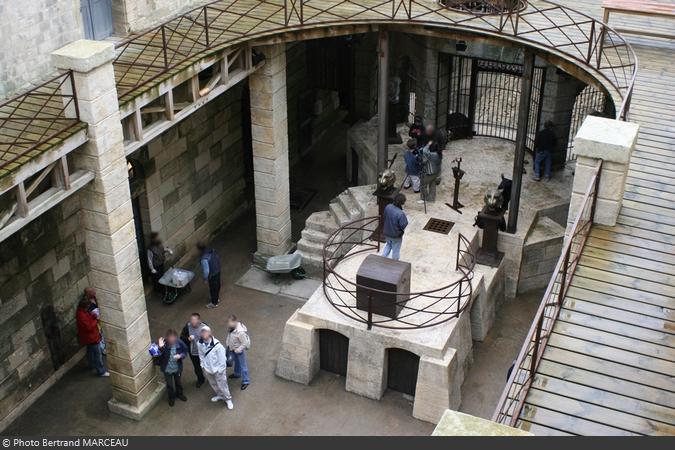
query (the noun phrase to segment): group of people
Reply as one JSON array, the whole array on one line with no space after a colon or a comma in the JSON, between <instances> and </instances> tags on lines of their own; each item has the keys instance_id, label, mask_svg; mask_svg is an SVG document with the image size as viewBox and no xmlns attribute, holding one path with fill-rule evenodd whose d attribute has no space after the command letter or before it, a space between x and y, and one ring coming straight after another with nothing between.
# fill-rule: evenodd
<instances>
[{"instance_id":1,"label":"group of people","mask_svg":"<svg viewBox=\"0 0 675 450\"><path fill-rule=\"evenodd\" d=\"M221 287L221 264L219 255L215 250L204 242L199 242L196 246L200 254L200 266L204 282L208 284L210 301L206 306L208 308L214 308L218 307ZM165 246L158 233L154 232L150 235L150 242L147 251L147 264L155 290L160 293L164 289L159 282L165 271L164 265L168 256L173 255L173 251L169 247Z\"/></svg>"},{"instance_id":2,"label":"group of people","mask_svg":"<svg viewBox=\"0 0 675 450\"><path fill-rule=\"evenodd\" d=\"M434 202L436 197L436 187L440 182L443 153L448 141L446 133L430 124L425 125L421 116L416 116L410 128L409 133L410 138L407 142L404 157L406 168L406 176L403 186L406 190L412 187L414 192L421 194L420 203L425 201Z\"/></svg>"},{"instance_id":3,"label":"group of people","mask_svg":"<svg viewBox=\"0 0 675 450\"><path fill-rule=\"evenodd\" d=\"M241 379L241 390L247 389L250 383L247 355L251 342L246 326L234 315L230 315L227 321L228 333L224 344L214 336L212 329L201 318L200 314L194 312L179 334L176 330L170 329L151 346L150 351L156 365L158 365L165 378L169 405L174 406L176 399L187 401L182 382L183 360L189 356L197 379L196 387L200 388L207 380L215 394L210 400L214 402L224 401L228 409L232 410L234 406L227 379ZM228 376L226 369L233 365L233 372Z\"/></svg>"}]
</instances>

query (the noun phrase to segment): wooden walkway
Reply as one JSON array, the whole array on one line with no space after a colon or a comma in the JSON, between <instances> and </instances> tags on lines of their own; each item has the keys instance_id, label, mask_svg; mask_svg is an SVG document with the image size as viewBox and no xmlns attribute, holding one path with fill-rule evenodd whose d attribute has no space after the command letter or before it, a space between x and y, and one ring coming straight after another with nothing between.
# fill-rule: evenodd
<instances>
[{"instance_id":1,"label":"wooden walkway","mask_svg":"<svg viewBox=\"0 0 675 450\"><path fill-rule=\"evenodd\" d=\"M652 46L636 46L640 67L631 109L630 120L641 124L638 146L632 157L622 211L617 226L593 228L524 407L520 427L541 435L675 435L675 124L675 51L667 41L652 42ZM597 8L600 0L583 2Z\"/></svg>"}]
</instances>

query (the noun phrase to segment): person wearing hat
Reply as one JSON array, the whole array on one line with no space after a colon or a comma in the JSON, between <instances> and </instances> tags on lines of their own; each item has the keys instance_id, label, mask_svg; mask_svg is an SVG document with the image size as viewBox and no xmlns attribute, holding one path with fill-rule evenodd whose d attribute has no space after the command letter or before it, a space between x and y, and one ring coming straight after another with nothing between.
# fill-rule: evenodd
<instances>
[{"instance_id":1,"label":"person wearing hat","mask_svg":"<svg viewBox=\"0 0 675 450\"><path fill-rule=\"evenodd\" d=\"M217 339L213 335L210 327L204 325L200 331L200 338L197 345L202 369L205 377L214 391L216 395L210 399L212 402L225 401L226 405L229 410L233 410L233 403L228 384L227 367L227 354L225 346Z\"/></svg>"}]
</instances>

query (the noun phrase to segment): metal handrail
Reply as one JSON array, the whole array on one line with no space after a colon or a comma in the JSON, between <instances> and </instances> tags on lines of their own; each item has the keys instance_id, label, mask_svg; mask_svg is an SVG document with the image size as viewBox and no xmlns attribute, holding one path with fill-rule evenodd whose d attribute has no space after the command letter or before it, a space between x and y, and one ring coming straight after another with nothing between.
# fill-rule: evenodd
<instances>
[{"instance_id":1,"label":"metal handrail","mask_svg":"<svg viewBox=\"0 0 675 450\"><path fill-rule=\"evenodd\" d=\"M362 285L338 273L336 269L343 260L364 253L374 253L380 251L380 241L373 238L373 234L379 229L380 217L368 217L347 223L331 234L324 245L323 252L323 291L329 302L342 314L352 319L366 324L369 330L374 326L383 328L400 329L417 329L435 326L457 317L465 310L470 303L473 291L472 282L474 275L475 258L471 244L467 238L459 233L456 254L456 268L460 273L460 279L438 288L420 292L395 292ZM403 299L392 303L402 309L395 318L373 316L372 300L378 293ZM368 297L368 310L364 312L356 307L357 291ZM348 303L343 296L355 303Z\"/></svg>"},{"instance_id":2,"label":"metal handrail","mask_svg":"<svg viewBox=\"0 0 675 450\"><path fill-rule=\"evenodd\" d=\"M621 97L622 102L617 111L617 118L625 119L630 103L638 65L637 57L631 46L611 27L583 13L549 0L529 1L525 9L518 8L493 14L483 14L453 10L440 3L435 4L420 0L274 0L261 0L245 10L235 1L216 0L117 44L118 54L114 61L118 87L120 97L129 94L189 60L266 34L301 29L307 26L334 26L355 23L416 23L441 27L461 28L472 32L495 34L550 48L563 54L607 81ZM249 28L240 28L242 21L249 16L255 20Z\"/></svg>"},{"instance_id":3,"label":"metal handrail","mask_svg":"<svg viewBox=\"0 0 675 450\"><path fill-rule=\"evenodd\" d=\"M51 78L37 86L0 103L0 170L18 161L39 147L79 124L79 110L72 71L67 71Z\"/></svg>"},{"instance_id":4,"label":"metal handrail","mask_svg":"<svg viewBox=\"0 0 675 450\"><path fill-rule=\"evenodd\" d=\"M594 169L581 203L580 209L566 238L564 246L535 317L500 399L492 419L496 422L515 427L519 419L528 393L557 318L591 228L594 219L602 161L600 160Z\"/></svg>"}]
</instances>

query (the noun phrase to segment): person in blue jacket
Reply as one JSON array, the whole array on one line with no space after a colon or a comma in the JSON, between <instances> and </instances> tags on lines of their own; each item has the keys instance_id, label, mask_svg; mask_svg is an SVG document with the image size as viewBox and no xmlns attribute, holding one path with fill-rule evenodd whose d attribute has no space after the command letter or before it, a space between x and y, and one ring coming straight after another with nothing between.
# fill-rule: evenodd
<instances>
[{"instance_id":1,"label":"person in blue jacket","mask_svg":"<svg viewBox=\"0 0 675 450\"><path fill-rule=\"evenodd\" d=\"M197 247L201 254L200 259L200 263L202 270L204 280L209 284L210 303L205 306L208 308L216 308L219 304L219 294L221 287L221 267L220 258L218 254L213 248L209 247L203 242L198 242Z\"/></svg>"},{"instance_id":2,"label":"person in blue jacket","mask_svg":"<svg viewBox=\"0 0 675 450\"><path fill-rule=\"evenodd\" d=\"M392 203L388 204L384 209L382 220L382 229L386 243L383 252L381 256L390 258L396 260L400 260L400 250L402 245L403 235L408 223L407 217L402 208L406 201L406 195L399 193L395 195Z\"/></svg>"},{"instance_id":3,"label":"person in blue jacket","mask_svg":"<svg viewBox=\"0 0 675 450\"><path fill-rule=\"evenodd\" d=\"M188 401L183 392L183 388L181 380L183 365L183 361L186 357L188 353L187 346L180 340L177 332L173 329L169 329L164 337L158 338L159 354L154 357L155 364L159 366L162 373L164 374L167 388L169 405L174 407L176 397L182 401Z\"/></svg>"}]
</instances>

